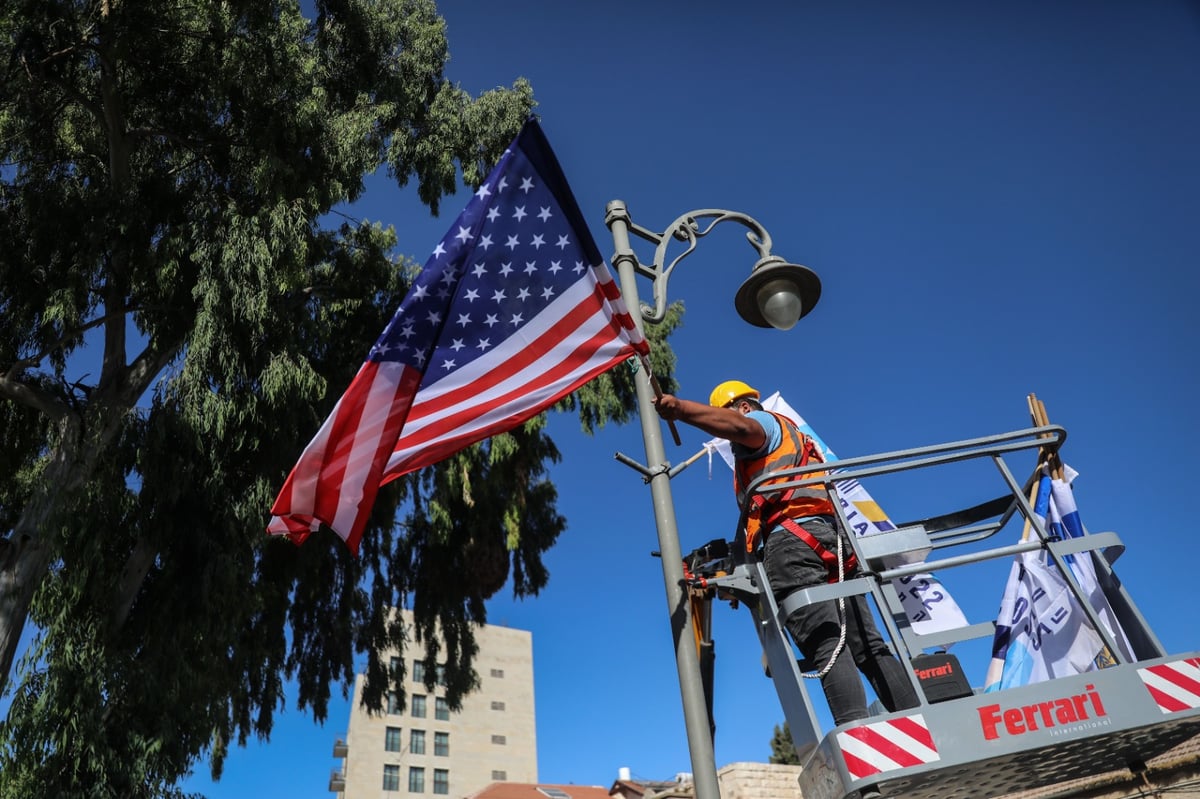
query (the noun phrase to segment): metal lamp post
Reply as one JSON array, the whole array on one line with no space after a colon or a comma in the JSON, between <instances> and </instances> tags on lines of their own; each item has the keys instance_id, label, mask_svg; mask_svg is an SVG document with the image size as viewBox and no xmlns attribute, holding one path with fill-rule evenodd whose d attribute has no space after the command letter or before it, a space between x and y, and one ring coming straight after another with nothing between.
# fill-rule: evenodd
<instances>
[{"instance_id":1,"label":"metal lamp post","mask_svg":"<svg viewBox=\"0 0 1200 799\"><path fill-rule=\"evenodd\" d=\"M667 306L666 284L675 267L696 248L697 241L723 221L736 222L750 229L746 236L759 255L750 275L736 293L735 306L741 318L753 325L788 330L815 306L820 296L820 280L813 271L771 255L771 237L755 219L739 213L717 209L699 209L680 216L661 234L634 224L623 201L613 200L607 205L605 221L613 236L615 252L611 260L618 271L622 295L639 326L645 321L658 322L664 318ZM669 481L670 477L659 420L653 405L655 391L650 374L638 369L635 378L647 466L638 467L651 487L668 608L671 621L696 799L720 799L715 760L697 651L689 639L690 608L686 595L678 530ZM651 264L642 263L631 248L630 233L657 246ZM636 281L638 275L652 279L653 306L639 302ZM684 251L667 264L667 249L672 240L687 243Z\"/></svg>"}]
</instances>

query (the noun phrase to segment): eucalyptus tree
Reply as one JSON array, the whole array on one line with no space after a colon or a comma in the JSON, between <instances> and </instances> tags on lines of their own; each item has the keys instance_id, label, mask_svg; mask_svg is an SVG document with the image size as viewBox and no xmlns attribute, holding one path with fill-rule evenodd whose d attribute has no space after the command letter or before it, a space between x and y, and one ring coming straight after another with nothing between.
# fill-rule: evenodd
<instances>
[{"instance_id":1,"label":"eucalyptus tree","mask_svg":"<svg viewBox=\"0 0 1200 799\"><path fill-rule=\"evenodd\" d=\"M524 80L473 97L443 77L448 51L444 24L431 0L316 0L309 20L296 0L7 0L0 8L0 533L0 684L7 684L12 706L0 730L0 796L163 796L207 754L217 775L229 744L269 735L289 676L299 685L296 704L323 720L333 686L347 690L358 658L366 668L364 701L375 710L403 678L376 654L440 627L442 643L423 650L428 665L443 664L451 706L473 687L474 624L486 618L484 601L508 583L518 596L535 594L549 578L541 557L565 527L548 469L559 457L542 418L384 487L357 559L331 534L318 534L301 548L264 536L267 510L284 476L352 376L419 267L399 254L393 229L342 215L379 169L415 192L434 214L460 183L477 184L535 106ZM593 381L559 406L578 413L585 430L628 417L633 407L632 376L620 368ZM677 312L653 331L655 367L669 386L673 362L663 339L678 322ZM407 632L388 608L413 607L417 630ZM33 638L16 664L23 629Z\"/></svg>"}]
</instances>

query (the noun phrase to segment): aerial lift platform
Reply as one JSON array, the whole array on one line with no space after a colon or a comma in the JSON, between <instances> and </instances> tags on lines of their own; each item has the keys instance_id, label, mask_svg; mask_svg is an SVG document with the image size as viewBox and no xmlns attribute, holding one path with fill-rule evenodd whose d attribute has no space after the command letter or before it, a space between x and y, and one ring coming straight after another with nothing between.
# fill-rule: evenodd
<instances>
[{"instance_id":1,"label":"aerial lift platform","mask_svg":"<svg viewBox=\"0 0 1200 799\"><path fill-rule=\"evenodd\" d=\"M1017 482L1004 459L1013 453L1038 449L1043 456L1055 453L1067 436L1064 429L1052 424L1000 435L812 465L764 476L749 487L752 494L766 478L789 477L770 489L824 485L837 497L837 483L973 460L992 461L1008 489L1004 497L967 510L904 525L893 531L851 539L863 571L851 580L799 590L776 603L762 563L735 540L730 558L693 574L692 597L728 600L749 609L803 769L799 780L804 799L857 799L877 796L910 799L981 799L1120 770L1143 771L1147 761L1200 733L1200 651L1168 656L1111 568L1124 549L1116 533L1104 532L1060 540L1050 535L1027 499L1040 473L1040 465L1023 485ZM1114 666L1029 685L984 693L977 689L956 698L931 701L914 671L913 658L973 639L993 639L995 622L984 622L928 634L915 632L899 599L894 581L924 573L944 575L952 569L996 559L1006 564L1017 554L1041 549L1061 571L1073 596L1116 658ZM918 707L821 730L783 620L799 606L860 594L871 596L921 702ZM1129 641L1132 657L1125 657L1101 624L1063 558L1073 555L1089 558L1092 551L1102 587ZM1035 535L1016 544L987 547L984 543L1013 519L1024 517ZM834 502L845 530L851 528L842 502Z\"/></svg>"}]
</instances>

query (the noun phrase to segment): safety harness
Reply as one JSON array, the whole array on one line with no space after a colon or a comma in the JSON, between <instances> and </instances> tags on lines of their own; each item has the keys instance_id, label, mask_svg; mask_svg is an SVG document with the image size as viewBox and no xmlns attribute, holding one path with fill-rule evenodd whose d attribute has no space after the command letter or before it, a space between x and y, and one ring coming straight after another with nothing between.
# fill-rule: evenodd
<instances>
[{"instance_id":1,"label":"safety harness","mask_svg":"<svg viewBox=\"0 0 1200 799\"><path fill-rule=\"evenodd\" d=\"M798 538L817 554L827 570L827 583L839 582L839 574L852 573L857 566L857 559L852 550L844 559L840 570L838 555L830 551L810 533L794 520L793 500L822 500L823 502L810 503L806 515L832 515L832 505L826 490L806 487L791 487L769 500L759 492L750 497L753 509L747 522L747 548L752 549L759 530L769 531L776 527L781 527ZM772 413L780 424L785 437L781 457L771 458L778 450L755 463L754 475L749 474L748 464L740 462L736 479L739 494L743 493L743 487L768 467L789 468L802 468L813 460L824 464L824 458L812 438L797 430L787 418Z\"/></svg>"}]
</instances>

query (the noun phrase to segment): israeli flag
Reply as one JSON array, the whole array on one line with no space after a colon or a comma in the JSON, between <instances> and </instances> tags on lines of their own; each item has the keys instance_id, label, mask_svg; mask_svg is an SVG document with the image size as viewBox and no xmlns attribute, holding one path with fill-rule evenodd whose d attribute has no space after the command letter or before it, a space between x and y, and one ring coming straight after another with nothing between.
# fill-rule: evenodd
<instances>
[{"instance_id":1,"label":"israeli flag","mask_svg":"<svg viewBox=\"0 0 1200 799\"><path fill-rule=\"evenodd\" d=\"M1044 549L1016 556L997 617L992 659L985 682L986 692L1103 668L1116 662L1099 634L1092 628L1082 608ZM1051 534L1063 538L1085 535L1070 484L1077 473L1064 466L1065 479L1053 479L1044 473L1040 479L1033 510ZM1103 624L1128 660L1132 660L1131 647L1097 580L1092 552L1065 557L1072 574Z\"/></svg>"}]
</instances>

